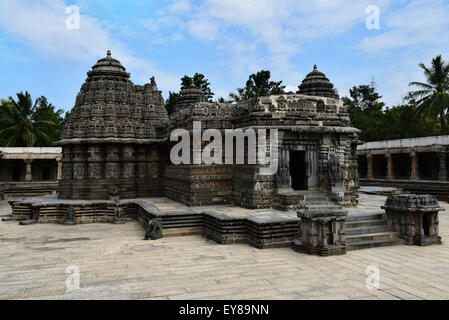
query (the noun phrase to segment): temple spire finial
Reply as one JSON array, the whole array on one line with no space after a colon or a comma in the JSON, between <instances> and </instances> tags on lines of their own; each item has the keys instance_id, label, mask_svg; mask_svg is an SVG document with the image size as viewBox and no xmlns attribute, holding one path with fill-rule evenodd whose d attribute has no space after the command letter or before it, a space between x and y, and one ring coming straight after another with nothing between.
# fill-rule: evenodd
<instances>
[{"instance_id":1,"label":"temple spire finial","mask_svg":"<svg viewBox=\"0 0 449 320\"><path fill-rule=\"evenodd\" d=\"M107 52L107 56L110 57L111 55L111 50L108 50Z\"/></svg>"},{"instance_id":2,"label":"temple spire finial","mask_svg":"<svg viewBox=\"0 0 449 320\"><path fill-rule=\"evenodd\" d=\"M314 64L314 70L317 70L317 66L318 65Z\"/></svg>"}]
</instances>

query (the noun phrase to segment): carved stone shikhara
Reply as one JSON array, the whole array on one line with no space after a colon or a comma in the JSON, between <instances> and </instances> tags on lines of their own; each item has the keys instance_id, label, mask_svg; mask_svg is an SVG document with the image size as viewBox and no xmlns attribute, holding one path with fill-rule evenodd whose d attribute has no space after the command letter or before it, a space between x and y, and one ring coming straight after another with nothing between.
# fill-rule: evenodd
<instances>
[{"instance_id":1,"label":"carved stone shikhara","mask_svg":"<svg viewBox=\"0 0 449 320\"><path fill-rule=\"evenodd\" d=\"M64 199L108 199L108 186L113 185L120 187L122 198L132 198L144 196L157 196L162 187L161 176L150 168L159 167L162 146L158 143L165 139L157 132L169 122L161 92L157 87L154 77L145 86L135 85L129 80L130 75L122 65L108 53L106 57L99 60L92 68L76 99L75 105L70 112L60 140L56 143L63 148L62 180L59 185L59 196Z\"/></svg>"},{"instance_id":2,"label":"carved stone shikhara","mask_svg":"<svg viewBox=\"0 0 449 320\"><path fill-rule=\"evenodd\" d=\"M438 217L438 212L446 210L438 204L436 197L429 195L421 195L405 194L403 195L394 195L388 197L384 206L382 207L386 213L388 223L394 230L399 233L400 238L404 239L405 244L411 245L415 244L421 246L433 244L441 244L441 239L438 227L439 222Z\"/></svg>"}]
</instances>

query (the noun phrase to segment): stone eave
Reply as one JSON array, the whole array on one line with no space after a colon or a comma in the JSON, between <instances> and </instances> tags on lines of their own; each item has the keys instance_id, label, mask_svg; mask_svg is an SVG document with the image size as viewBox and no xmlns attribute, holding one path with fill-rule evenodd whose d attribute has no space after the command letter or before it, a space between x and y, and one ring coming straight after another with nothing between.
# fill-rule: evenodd
<instances>
[{"instance_id":1,"label":"stone eave","mask_svg":"<svg viewBox=\"0 0 449 320\"><path fill-rule=\"evenodd\" d=\"M127 144L147 144L160 143L165 142L168 138L149 139L127 138L74 138L72 139L63 139L55 143L56 146L59 146L75 144L101 144L106 143Z\"/></svg>"},{"instance_id":2,"label":"stone eave","mask_svg":"<svg viewBox=\"0 0 449 320\"><path fill-rule=\"evenodd\" d=\"M294 132L305 133L339 133L354 134L358 134L362 131L353 127L328 126L286 126L251 126L244 128L239 128L244 130L249 128L256 129L268 129L289 130Z\"/></svg>"}]
</instances>

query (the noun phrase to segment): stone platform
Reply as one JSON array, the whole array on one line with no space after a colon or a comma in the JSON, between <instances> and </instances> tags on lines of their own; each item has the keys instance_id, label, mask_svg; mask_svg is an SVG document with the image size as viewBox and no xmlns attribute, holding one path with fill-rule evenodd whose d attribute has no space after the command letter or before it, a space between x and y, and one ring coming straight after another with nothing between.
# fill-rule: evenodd
<instances>
[{"instance_id":1,"label":"stone platform","mask_svg":"<svg viewBox=\"0 0 449 320\"><path fill-rule=\"evenodd\" d=\"M412 246L391 246L348 251L346 255L325 257L299 254L288 248L258 250L245 244L222 246L202 236L165 237L156 241L143 241L142 226L134 220L123 224L80 224L68 227L60 224L37 224L25 227L14 221L0 221L0 299L203 299L386 299L440 299L449 300L449 203L439 203L448 210L440 214L440 233L443 244L428 247ZM383 212L379 207L385 203L386 197L374 195L360 194L361 208L348 210L350 215L355 210L363 212ZM80 273L80 289L73 291L67 291L66 282L71 274L65 273L69 266L78 266ZM379 288L367 289L367 268L379 267L380 277ZM0 218L10 217L11 208L7 201L0 201Z\"/></svg>"},{"instance_id":2,"label":"stone platform","mask_svg":"<svg viewBox=\"0 0 449 320\"><path fill-rule=\"evenodd\" d=\"M248 243L257 248L288 246L292 240L298 236L300 221L295 212L288 212L272 209L249 209L228 205L189 207L166 198L143 198L124 200L120 201L118 205L112 201L100 200L96 201L74 200L66 200L58 199L57 196L48 196L11 200L12 216L13 220L23 220L42 223L78 224L91 223L117 223L117 209L121 210L120 221L136 220L147 230L152 219L160 218L162 223L163 236L176 236L200 234L221 244L242 243ZM73 219L69 219L71 209L74 213Z\"/></svg>"}]
</instances>

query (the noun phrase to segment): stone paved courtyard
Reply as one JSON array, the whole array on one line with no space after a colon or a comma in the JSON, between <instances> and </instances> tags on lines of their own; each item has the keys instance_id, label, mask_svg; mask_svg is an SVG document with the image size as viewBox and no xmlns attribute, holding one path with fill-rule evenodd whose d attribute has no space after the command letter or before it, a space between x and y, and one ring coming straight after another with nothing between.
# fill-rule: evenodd
<instances>
[{"instance_id":1,"label":"stone paved courtyard","mask_svg":"<svg viewBox=\"0 0 449 320\"><path fill-rule=\"evenodd\" d=\"M0 299L40 298L47 299L307 299L449 299L449 212L440 212L440 233L444 245L425 247L403 245L351 251L342 256L321 257L299 254L288 248L266 249L260 250L245 244L219 245L200 236L168 237L155 241L142 241L143 229L135 220L124 225L98 224L67 226L55 224L43 224L28 226L19 226L17 222L0 222ZM361 207L349 210L353 213L380 211L379 206L385 201L385 197L361 194ZM66 279L70 275L64 272L68 266L77 266L80 271L80 289L66 294ZM366 268L371 265L378 266L380 271L380 290L366 288ZM3 200L0 204L0 215L8 215L10 211L8 203ZM448 211L449 204L441 203Z\"/></svg>"}]
</instances>

